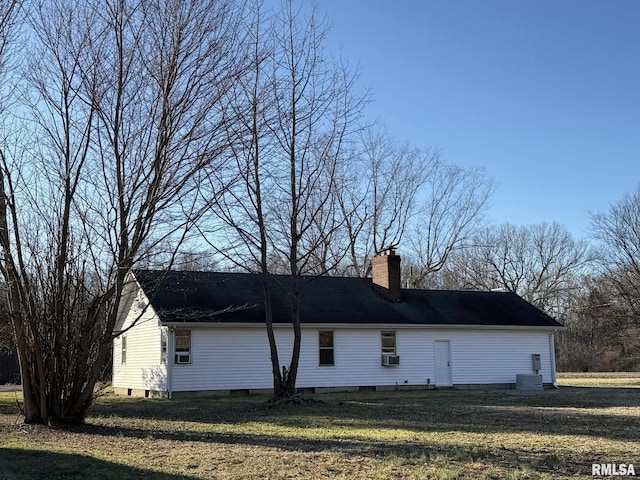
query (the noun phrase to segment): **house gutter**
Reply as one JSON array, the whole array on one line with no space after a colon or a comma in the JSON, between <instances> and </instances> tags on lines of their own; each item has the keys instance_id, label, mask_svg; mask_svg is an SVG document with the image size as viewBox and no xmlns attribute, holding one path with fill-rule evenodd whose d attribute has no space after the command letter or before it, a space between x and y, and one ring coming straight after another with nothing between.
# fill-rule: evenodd
<instances>
[{"instance_id":1,"label":"house gutter","mask_svg":"<svg viewBox=\"0 0 640 480\"><path fill-rule=\"evenodd\" d=\"M175 338L174 333L175 329L172 325L168 328L167 345L166 365L167 371L167 379L166 383L167 393L168 399L172 399L172 384L174 357L174 352Z\"/></svg>"},{"instance_id":2,"label":"house gutter","mask_svg":"<svg viewBox=\"0 0 640 480\"><path fill-rule=\"evenodd\" d=\"M365 329L395 329L399 328L408 329L450 329L457 330L461 329L486 330L516 330L529 331L533 330L542 331L555 331L565 327L559 326L523 325L484 325L462 324L426 324L374 323L344 323L340 322L326 323L305 323L300 326L303 328L342 328ZM264 327L265 323L251 322L228 322L204 321L202 322L162 322L162 325L171 328L211 328ZM274 323L274 328L291 328L291 323Z\"/></svg>"},{"instance_id":3,"label":"house gutter","mask_svg":"<svg viewBox=\"0 0 640 480\"><path fill-rule=\"evenodd\" d=\"M555 336L553 331L549 335L549 351L551 367L551 376L552 384L554 388L558 388L557 381L556 369L555 346Z\"/></svg>"}]
</instances>

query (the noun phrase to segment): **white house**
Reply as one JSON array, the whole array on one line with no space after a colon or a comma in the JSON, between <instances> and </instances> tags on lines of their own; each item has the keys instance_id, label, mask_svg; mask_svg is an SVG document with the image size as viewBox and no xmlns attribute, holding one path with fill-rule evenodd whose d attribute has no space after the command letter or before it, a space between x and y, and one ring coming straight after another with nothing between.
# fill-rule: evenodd
<instances>
[{"instance_id":1,"label":"white house","mask_svg":"<svg viewBox=\"0 0 640 480\"><path fill-rule=\"evenodd\" d=\"M400 257L391 249L380 253L373 259L373 278L306 277L302 279L301 308L302 339L297 387L305 392L412 387L513 387L518 381L555 384L554 332L562 325L513 293L495 292L417 290L400 288ZM273 385L269 346L265 327L262 283L257 275L234 273L133 271L122 302L117 330L125 332L115 339L113 349L113 387L118 394L160 396L227 394L237 391L269 391ZM273 299L273 317L280 361L285 367L291 356L293 338L287 292L288 276L272 276L270 285Z\"/></svg>"}]
</instances>

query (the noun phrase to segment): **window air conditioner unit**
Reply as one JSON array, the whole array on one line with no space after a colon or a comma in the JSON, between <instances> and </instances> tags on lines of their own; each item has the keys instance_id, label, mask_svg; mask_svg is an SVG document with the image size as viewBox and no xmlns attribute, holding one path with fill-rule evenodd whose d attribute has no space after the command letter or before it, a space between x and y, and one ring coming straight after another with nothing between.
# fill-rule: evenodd
<instances>
[{"instance_id":1,"label":"window air conditioner unit","mask_svg":"<svg viewBox=\"0 0 640 480\"><path fill-rule=\"evenodd\" d=\"M398 355L390 354L383 354L382 357L382 366L395 366L400 364L399 356Z\"/></svg>"},{"instance_id":2,"label":"window air conditioner unit","mask_svg":"<svg viewBox=\"0 0 640 480\"><path fill-rule=\"evenodd\" d=\"M178 364L187 364L191 363L190 360L190 354L186 353L176 353L175 358L175 363Z\"/></svg>"}]
</instances>

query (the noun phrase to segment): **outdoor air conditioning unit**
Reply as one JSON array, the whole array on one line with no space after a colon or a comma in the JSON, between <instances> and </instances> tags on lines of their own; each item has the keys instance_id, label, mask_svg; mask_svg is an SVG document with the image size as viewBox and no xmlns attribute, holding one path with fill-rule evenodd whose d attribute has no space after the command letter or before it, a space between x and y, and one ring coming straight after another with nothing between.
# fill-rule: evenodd
<instances>
[{"instance_id":1,"label":"outdoor air conditioning unit","mask_svg":"<svg viewBox=\"0 0 640 480\"><path fill-rule=\"evenodd\" d=\"M399 356L398 355L390 354L383 354L382 357L382 366L395 366L400 364Z\"/></svg>"},{"instance_id":2,"label":"outdoor air conditioning unit","mask_svg":"<svg viewBox=\"0 0 640 480\"><path fill-rule=\"evenodd\" d=\"M542 390L543 386L542 375L522 374L516 374L516 389L521 390Z\"/></svg>"},{"instance_id":3,"label":"outdoor air conditioning unit","mask_svg":"<svg viewBox=\"0 0 640 480\"><path fill-rule=\"evenodd\" d=\"M188 353L176 353L175 356L175 363L178 364L187 364L191 363L190 360L190 354Z\"/></svg>"}]
</instances>

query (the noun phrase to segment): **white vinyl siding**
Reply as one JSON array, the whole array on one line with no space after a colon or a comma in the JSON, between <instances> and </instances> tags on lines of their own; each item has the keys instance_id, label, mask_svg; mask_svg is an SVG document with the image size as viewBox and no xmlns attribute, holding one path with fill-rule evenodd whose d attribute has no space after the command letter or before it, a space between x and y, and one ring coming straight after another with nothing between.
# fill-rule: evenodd
<instances>
[{"instance_id":1,"label":"white vinyl siding","mask_svg":"<svg viewBox=\"0 0 640 480\"><path fill-rule=\"evenodd\" d=\"M144 390L165 391L166 387L167 374L166 365L161 364L161 329L158 318L152 308L147 308L143 313L142 308L147 302L146 296L139 292L132 304L129 312L121 328L126 330L135 320L135 325L114 340L113 350L114 354L113 370L112 385L117 388ZM126 340L126 348L123 352L122 340L124 336ZM124 363L116 360L125 360L126 355L126 362Z\"/></svg>"},{"instance_id":2,"label":"white vinyl siding","mask_svg":"<svg viewBox=\"0 0 640 480\"><path fill-rule=\"evenodd\" d=\"M515 383L515 377L516 373L532 374L532 354L537 353L541 355L541 368L540 372L543 376L543 382L551 383L553 381L551 371L551 360L549 352L549 332L540 331L536 332L491 331L477 332L460 332L450 338L452 379L452 384L507 383ZM441 334L437 337L446 340L445 336Z\"/></svg>"},{"instance_id":3,"label":"white vinyl siding","mask_svg":"<svg viewBox=\"0 0 640 480\"><path fill-rule=\"evenodd\" d=\"M396 328L396 348L400 358L400 366L385 369L380 362L381 328L333 328L334 368L319 365L319 337L318 328L303 327L297 387L318 387L425 385L435 381L434 352L434 340L446 340L450 341L452 384L457 385L514 383L517 373L531 373L531 353L541 354L543 382L549 383L553 381L552 375L548 331L485 329L462 329ZM273 385L269 347L265 327L229 327L211 326L191 329L191 343L192 361L191 365L173 365L173 391L252 389L270 389ZM280 363L289 366L293 336L290 328L276 327L276 334Z\"/></svg>"},{"instance_id":4,"label":"white vinyl siding","mask_svg":"<svg viewBox=\"0 0 640 480\"><path fill-rule=\"evenodd\" d=\"M532 373L531 354L541 353L543 382L552 382L549 342L549 331L472 330L396 329L396 348L400 358L400 365L391 369L380 366L380 330L368 329L335 329L334 331L335 367L328 376L315 366L304 352L311 349L314 336L303 333L301 360L299 368L298 387L327 386L394 385L424 385L428 380L433 384L435 377L434 340L449 340L451 351L452 384L476 384L515 383L515 374L520 373Z\"/></svg>"},{"instance_id":5,"label":"white vinyl siding","mask_svg":"<svg viewBox=\"0 0 640 480\"><path fill-rule=\"evenodd\" d=\"M222 327L218 328L191 328L191 364L172 366L172 391L178 391L253 389L268 389L273 387L273 381L270 357L270 351L265 327L251 327L229 328ZM278 353L281 359L289 359L292 350L286 347L283 341ZM278 340L282 337L277 331ZM314 360L317 355L314 351Z\"/></svg>"},{"instance_id":6,"label":"white vinyl siding","mask_svg":"<svg viewBox=\"0 0 640 480\"><path fill-rule=\"evenodd\" d=\"M402 352L400 366L391 369L381 366L380 355L380 329L334 329L335 368L326 374L323 368L319 368L308 360L310 359L301 353L298 380L298 387L377 386L403 384L405 380L413 384L427 383L424 373L427 354L425 348L416 348L412 354L408 354L411 350L412 337L417 333L414 329L405 334L401 329L396 331L397 350ZM308 334L303 329L302 346L303 352L315 346L311 343L314 337ZM403 338L408 345L403 344Z\"/></svg>"}]
</instances>

